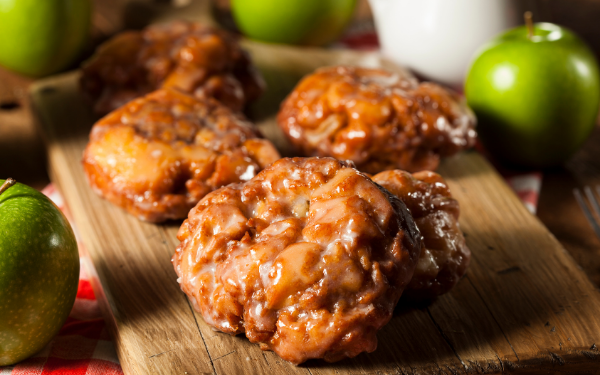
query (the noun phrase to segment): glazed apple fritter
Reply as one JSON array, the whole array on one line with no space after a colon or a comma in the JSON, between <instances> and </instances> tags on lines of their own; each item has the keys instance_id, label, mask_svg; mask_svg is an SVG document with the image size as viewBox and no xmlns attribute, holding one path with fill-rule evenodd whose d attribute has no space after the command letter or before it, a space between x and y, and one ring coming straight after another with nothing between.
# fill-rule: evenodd
<instances>
[{"instance_id":1,"label":"glazed apple fritter","mask_svg":"<svg viewBox=\"0 0 600 375\"><path fill-rule=\"evenodd\" d=\"M136 99L97 122L92 129L89 143L84 153L83 164L89 183L98 194L143 220L154 222L185 218L191 208L210 191L230 183L249 180L263 168L281 157L269 141L260 138L257 130L241 116L211 98L199 99L172 89L160 89L142 98Z\"/></svg>"},{"instance_id":2,"label":"glazed apple fritter","mask_svg":"<svg viewBox=\"0 0 600 375\"><path fill-rule=\"evenodd\" d=\"M247 182L229 185L209 194L197 204L179 230L178 238L182 241L172 259L182 289L207 323L221 331L232 334L244 332L251 342L259 343L262 349L274 351L285 360L298 364L314 357L332 361L376 350L376 333L389 321L402 292L411 279L421 248L421 236L406 206L398 199L347 164L331 158L295 158L279 160Z\"/></svg>"},{"instance_id":3,"label":"glazed apple fritter","mask_svg":"<svg viewBox=\"0 0 600 375\"><path fill-rule=\"evenodd\" d=\"M465 273L470 261L471 253L467 246L462 232L459 227L458 221L460 210L458 202L452 197L449 189L443 178L436 173L427 171L419 172L412 175L406 171L395 170L378 173L372 179L403 201L407 206L423 237L421 253L414 275L404 294L413 299L432 298L447 292L455 285Z\"/></svg>"},{"instance_id":4,"label":"glazed apple fritter","mask_svg":"<svg viewBox=\"0 0 600 375\"><path fill-rule=\"evenodd\" d=\"M242 50L234 36L225 31L195 23L179 21L170 23L153 25L141 31L130 31L121 33L100 46L95 54L82 67L81 88L94 102L94 111L102 115L118 108L133 99L144 95L159 88L176 88L202 98L213 97L235 110L241 110L244 104L257 98L263 92L264 82L252 65L246 52Z\"/></svg>"},{"instance_id":5,"label":"glazed apple fritter","mask_svg":"<svg viewBox=\"0 0 600 375\"><path fill-rule=\"evenodd\" d=\"M412 172L436 169L442 156L449 156L474 145L476 136L474 116L457 95L433 83L421 83L384 70L353 67L331 67L320 69L304 78L284 102L278 115L278 123L297 150L307 156L331 156L341 160L352 160L359 170L374 174L385 170L400 169Z\"/></svg>"}]
</instances>

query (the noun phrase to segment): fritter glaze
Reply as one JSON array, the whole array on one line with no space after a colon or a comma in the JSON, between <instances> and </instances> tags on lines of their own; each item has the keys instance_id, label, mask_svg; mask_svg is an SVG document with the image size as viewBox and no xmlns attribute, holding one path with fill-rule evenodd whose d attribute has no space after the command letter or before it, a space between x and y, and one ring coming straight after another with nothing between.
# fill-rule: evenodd
<instances>
[{"instance_id":1,"label":"fritter glaze","mask_svg":"<svg viewBox=\"0 0 600 375\"><path fill-rule=\"evenodd\" d=\"M436 169L441 156L449 156L474 145L476 134L474 129L475 119L471 112L457 95L433 83L419 83L384 70L353 67L330 67L320 69L303 79L283 103L278 116L278 123L291 142L299 151L308 156L331 156L341 160L352 160L360 170L370 173L375 173L391 169L400 169L412 172Z\"/></svg>"},{"instance_id":2,"label":"fritter glaze","mask_svg":"<svg viewBox=\"0 0 600 375\"><path fill-rule=\"evenodd\" d=\"M172 89L162 89L135 100L108 115L95 124L90 135L90 141L84 153L83 164L89 183L98 194L143 220L154 222L185 218L191 208L210 191L230 183L249 180L263 168L281 157L269 141L262 139L250 123L212 98L199 99Z\"/></svg>"},{"instance_id":3,"label":"fritter glaze","mask_svg":"<svg viewBox=\"0 0 600 375\"><path fill-rule=\"evenodd\" d=\"M404 202L411 213L423 237L421 253L413 278L406 290L405 294L414 299L431 298L447 292L455 285L465 273L470 261L471 253L466 245L464 237L459 227L458 220L460 211L458 202L452 198L449 188L441 176L433 172L426 171L413 174L398 170L381 172L373 177L373 181L381 185Z\"/></svg>"},{"instance_id":4,"label":"fritter glaze","mask_svg":"<svg viewBox=\"0 0 600 375\"><path fill-rule=\"evenodd\" d=\"M331 158L280 159L248 182L229 185L209 194L193 209L179 230L178 238L182 241L172 259L181 287L208 324L223 332L234 334L244 332L251 342L259 343L263 350L273 350L284 359L297 364L313 357L333 361L375 350L377 345L376 333L389 321L402 292L410 280L421 249L420 235L405 205L398 199L347 164Z\"/></svg>"},{"instance_id":5,"label":"fritter glaze","mask_svg":"<svg viewBox=\"0 0 600 375\"><path fill-rule=\"evenodd\" d=\"M201 98L214 97L233 110L241 110L244 104L257 98L263 92L264 82L252 65L246 52L241 49L235 37L225 31L195 23L179 21L170 23L153 25L141 31L130 31L119 34L100 46L94 56L82 66L81 88L93 100L95 113L106 114L133 99L144 95L159 88L176 88Z\"/></svg>"}]
</instances>

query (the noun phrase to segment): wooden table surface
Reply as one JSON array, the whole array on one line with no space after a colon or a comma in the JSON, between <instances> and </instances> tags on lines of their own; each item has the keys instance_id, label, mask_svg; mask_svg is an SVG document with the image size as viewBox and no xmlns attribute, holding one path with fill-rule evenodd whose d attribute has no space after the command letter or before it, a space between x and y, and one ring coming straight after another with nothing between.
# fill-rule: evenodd
<instances>
[{"instance_id":1,"label":"wooden table surface","mask_svg":"<svg viewBox=\"0 0 600 375\"><path fill-rule=\"evenodd\" d=\"M600 287L600 240L596 237L580 211L572 193L572 188L587 185L600 185L600 124L581 151L562 167L544 172L543 181L538 210L538 216L582 267L595 285ZM40 190L50 181L46 170L45 150L32 114L29 100L26 94L28 85L33 81L0 68L0 178L11 176ZM534 10L536 21L545 20L565 25L576 31L592 46L597 56L600 56L600 25L597 21L600 17L600 0L523 0L520 6ZM136 4L142 1L110 0L95 0L93 40L97 43L127 25L135 24L135 18L130 17ZM368 8L363 2L357 17L369 17Z\"/></svg>"}]
</instances>

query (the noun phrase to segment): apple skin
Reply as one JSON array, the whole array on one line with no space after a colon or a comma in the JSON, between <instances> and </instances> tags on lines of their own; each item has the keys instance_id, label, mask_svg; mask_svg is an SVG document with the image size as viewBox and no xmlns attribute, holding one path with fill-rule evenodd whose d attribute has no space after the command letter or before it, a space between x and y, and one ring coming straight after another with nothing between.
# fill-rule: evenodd
<instances>
[{"instance_id":1,"label":"apple skin","mask_svg":"<svg viewBox=\"0 0 600 375\"><path fill-rule=\"evenodd\" d=\"M319 46L325 45L335 41L344 30L351 19L357 0L232 0L231 4L233 16L239 29L247 36L253 39L267 42Z\"/></svg>"},{"instance_id":2,"label":"apple skin","mask_svg":"<svg viewBox=\"0 0 600 375\"><path fill-rule=\"evenodd\" d=\"M534 36L530 41L526 26L518 27L501 35L482 48L472 64L465 83L465 94L469 105L478 117L478 132L485 147L497 158L510 164L528 167L547 167L557 165L566 160L578 150L591 133L596 123L600 98L600 78L597 63L591 50L571 31L553 24L541 23L534 25Z\"/></svg>"},{"instance_id":3,"label":"apple skin","mask_svg":"<svg viewBox=\"0 0 600 375\"><path fill-rule=\"evenodd\" d=\"M0 37L0 64L16 72L33 77L40 77L59 72L67 68L78 58L88 42L91 22L91 0L0 0L0 34L8 37Z\"/></svg>"},{"instance_id":4,"label":"apple skin","mask_svg":"<svg viewBox=\"0 0 600 375\"><path fill-rule=\"evenodd\" d=\"M79 259L76 239L68 222L62 213L49 199L39 192L25 185L17 183L0 195L0 367L16 363L34 354L43 348L61 328L70 313L77 293L79 274ZM0 186L5 182L1 179Z\"/></svg>"}]
</instances>

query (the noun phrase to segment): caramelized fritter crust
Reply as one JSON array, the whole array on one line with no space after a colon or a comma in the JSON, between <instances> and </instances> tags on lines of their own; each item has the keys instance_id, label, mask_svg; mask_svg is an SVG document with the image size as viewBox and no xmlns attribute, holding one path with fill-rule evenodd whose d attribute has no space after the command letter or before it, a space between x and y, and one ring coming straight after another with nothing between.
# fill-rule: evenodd
<instances>
[{"instance_id":1,"label":"caramelized fritter crust","mask_svg":"<svg viewBox=\"0 0 600 375\"><path fill-rule=\"evenodd\" d=\"M410 171L433 170L437 168L441 156L449 156L474 145L476 134L474 129L475 119L471 112L457 95L433 83L419 83L384 70L353 67L330 67L320 69L303 79L283 103L278 116L278 123L291 142L299 151L308 156L331 156L341 160L352 160L360 171L375 173L391 169L400 169Z\"/></svg>"},{"instance_id":2,"label":"caramelized fritter crust","mask_svg":"<svg viewBox=\"0 0 600 375\"><path fill-rule=\"evenodd\" d=\"M257 98L263 92L264 82L252 65L246 52L242 50L234 36L225 31L195 23L180 21L171 23L152 25L141 31L130 31L119 34L100 46L94 55L82 66L81 89L94 101L94 110L99 114L106 114L133 99L144 95L159 88L176 88L202 98L213 97L234 110L241 110L244 104Z\"/></svg>"},{"instance_id":3,"label":"caramelized fritter crust","mask_svg":"<svg viewBox=\"0 0 600 375\"><path fill-rule=\"evenodd\" d=\"M259 343L263 350L273 350L285 360L298 364L314 357L332 361L376 350L377 343L376 332L390 320L394 308L411 277L421 249L420 235L405 205L348 164L329 158L280 159L248 182L226 186L209 194L193 209L179 230L178 238L182 241L172 259L182 289L207 323L221 331L233 334L244 332L251 342Z\"/></svg>"},{"instance_id":4,"label":"caramelized fritter crust","mask_svg":"<svg viewBox=\"0 0 600 375\"><path fill-rule=\"evenodd\" d=\"M260 170L281 157L269 141L262 139L252 125L237 114L213 99L199 99L172 89L162 89L131 102L106 116L95 124L90 135L90 141L84 153L83 164L89 183L98 194L143 220L154 222L185 218L192 207L209 192L227 184L251 179Z\"/></svg>"},{"instance_id":5,"label":"caramelized fritter crust","mask_svg":"<svg viewBox=\"0 0 600 375\"><path fill-rule=\"evenodd\" d=\"M372 177L373 181L381 185L405 203L412 215L423 237L421 254L413 277L405 293L409 297L415 299L431 298L447 292L455 285L465 273L470 261L471 253L466 244L465 239L459 227L458 220L460 211L458 202L452 197L449 189L443 178L436 173L427 171L419 172L412 175L406 171L395 170L380 173Z\"/></svg>"}]
</instances>

